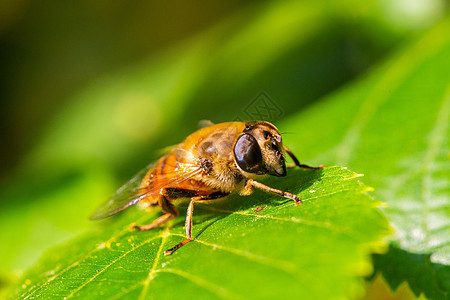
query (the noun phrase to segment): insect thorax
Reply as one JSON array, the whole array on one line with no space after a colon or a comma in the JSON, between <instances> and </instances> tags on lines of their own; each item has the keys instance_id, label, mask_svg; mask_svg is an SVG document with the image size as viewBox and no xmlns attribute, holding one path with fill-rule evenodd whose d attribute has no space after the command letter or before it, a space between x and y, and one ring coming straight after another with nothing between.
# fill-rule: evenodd
<instances>
[{"instance_id":1,"label":"insect thorax","mask_svg":"<svg viewBox=\"0 0 450 300\"><path fill-rule=\"evenodd\" d=\"M208 167L206 174L202 178L208 185L216 188L221 191L227 192L231 192L235 191L237 187L244 178L235 163L233 152L234 145L237 138L240 133L240 129L233 127L226 127L213 130L205 134L198 139L199 142L192 146L192 151L199 160L205 160L211 163L204 166Z\"/></svg>"}]
</instances>

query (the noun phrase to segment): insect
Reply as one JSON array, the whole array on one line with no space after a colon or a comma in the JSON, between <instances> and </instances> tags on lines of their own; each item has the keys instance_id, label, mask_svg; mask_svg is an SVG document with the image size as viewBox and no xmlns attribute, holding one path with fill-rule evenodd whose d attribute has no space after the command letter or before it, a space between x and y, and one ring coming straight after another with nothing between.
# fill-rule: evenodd
<instances>
[{"instance_id":1,"label":"insect","mask_svg":"<svg viewBox=\"0 0 450 300\"><path fill-rule=\"evenodd\" d=\"M286 176L285 152L294 160L294 166L310 169L319 169L324 167L312 167L301 164L292 152L283 144L281 135L276 127L269 122L261 121L251 122L230 122L215 124L210 123L190 135L181 143L173 148L156 162L139 173L116 192L108 202L98 208L91 218L95 220L105 218L115 214L139 202L143 207L159 205L164 214L150 224L144 225L130 225L133 230L149 230L177 217L179 213L172 201L182 198L190 198L185 221L186 239L163 253L169 255L192 240L192 221L194 204L203 201L222 198L236 192L242 195L250 195L255 188L293 200L296 205L301 203L300 198L293 194L267 186L255 180L256 175L263 175Z\"/></svg>"}]
</instances>

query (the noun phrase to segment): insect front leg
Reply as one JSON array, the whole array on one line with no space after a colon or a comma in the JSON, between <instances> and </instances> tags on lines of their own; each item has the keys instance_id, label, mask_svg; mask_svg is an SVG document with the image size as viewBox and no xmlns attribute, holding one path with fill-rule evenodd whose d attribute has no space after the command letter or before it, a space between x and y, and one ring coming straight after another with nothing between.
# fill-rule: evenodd
<instances>
[{"instance_id":1,"label":"insect front leg","mask_svg":"<svg viewBox=\"0 0 450 300\"><path fill-rule=\"evenodd\" d=\"M267 186L252 179L248 179L242 192L240 193L243 195L248 195L252 193L252 187L255 187L269 193L271 193L290 199L295 201L295 205L301 204L302 203L301 199L297 196L291 193L280 190Z\"/></svg>"},{"instance_id":2,"label":"insect front leg","mask_svg":"<svg viewBox=\"0 0 450 300\"><path fill-rule=\"evenodd\" d=\"M286 152L291 158L294 162L294 164L287 167L293 168L291 167L296 167L296 166L301 168L308 169L314 169L312 170L322 169L325 167L322 165L318 167L312 167L304 164L300 164L299 160L296 157L290 149L289 149L284 145L283 144L284 149Z\"/></svg>"},{"instance_id":3,"label":"insect front leg","mask_svg":"<svg viewBox=\"0 0 450 300\"><path fill-rule=\"evenodd\" d=\"M170 220L175 218L179 215L178 211L174 205L163 195L159 195L158 199L158 203L161 207L162 211L166 214L154 220L151 224L146 225L142 225L140 226L135 224L131 224L131 229L139 230L139 231L152 229Z\"/></svg>"}]
</instances>

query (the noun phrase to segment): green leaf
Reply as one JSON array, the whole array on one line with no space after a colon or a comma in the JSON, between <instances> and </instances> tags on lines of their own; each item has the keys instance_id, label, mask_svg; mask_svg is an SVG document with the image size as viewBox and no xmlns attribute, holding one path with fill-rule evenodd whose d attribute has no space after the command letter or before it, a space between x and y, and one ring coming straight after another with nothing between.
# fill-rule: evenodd
<instances>
[{"instance_id":1,"label":"green leaf","mask_svg":"<svg viewBox=\"0 0 450 300\"><path fill-rule=\"evenodd\" d=\"M263 83L268 93L289 114L303 106L305 98L313 99L335 87L326 77L342 79L349 66L341 63L344 57L337 54L339 47L328 47L330 52L315 56L318 44L335 36L333 29L342 28L339 18L328 9L329 3L279 3L262 10L261 17L247 23L249 15L241 15L239 19L230 19L226 29L213 30L202 38L193 41L187 52L182 47L162 58L158 57L126 74L121 73L98 84L77 97L74 105L52 123L46 137L22 164L34 180L37 174L50 181L60 172L86 165L127 165L138 149L154 149L165 143L164 137L179 137L194 127L200 113L207 112L204 117L231 118L242 111L243 99L250 99ZM389 182L403 174L415 174L409 166L422 158L424 153L435 153L421 143L437 114L444 85L448 83L448 24L405 53L396 57L371 77L279 126L284 131L295 132L286 143L309 162L347 165L366 174L370 184L375 187L378 198L392 205L386 210L399 232L414 233L418 223L426 223L427 216L443 221L444 225L427 235L444 235L448 211L444 205L418 197L415 188L428 181L409 178L403 195L397 195L401 188L393 189ZM414 282L414 292L428 291L426 295L444 295L448 289L448 269L445 259L448 255L448 241L432 248L426 243L419 244L412 234L410 239L397 236L391 252L375 262L388 276L391 286L408 277ZM39 212L43 197L26 196L38 202L28 208L34 211L24 215L22 205L15 208L14 213L23 219L1 219L5 225L26 219L27 230L34 231L22 243L26 250L36 246L35 238L42 244L54 244L85 226L77 212L85 210L94 200L81 183L71 197L59 195L45 204L55 211ZM34 296L49 287L39 285L63 270L69 256L74 262L86 255L85 248L96 249L97 245L122 246L115 244L103 244L106 228L50 252L23 280L24 289L39 289ZM367 274L363 256L373 249L366 244L359 256L358 272L349 272L332 282L326 281L330 288L338 284L336 296L343 295L343 290L360 290L355 274ZM41 232L34 219L44 224L50 217L68 218L59 212L70 209L70 226L56 238L53 228ZM332 276L330 269L347 265L346 257L329 255L335 261L325 260L313 287ZM350 11L350 18L362 12L372 15L373 9L358 9L353 2L345 2L341 13ZM286 292L291 290L274 279L275 284L262 280L259 286L250 286L253 293L278 285ZM216 214L204 209L196 209L196 221L211 220ZM249 197L244 199L238 198L226 210L235 212L243 201L256 202L259 198ZM444 175L436 176L434 166L432 181L447 187L449 181L444 181L446 168L440 169ZM129 222L136 220L132 212L118 220L125 231ZM364 20L356 19L350 23L351 32L360 30ZM22 227L9 232L10 240L16 242L15 235L22 235ZM302 63L292 63L290 52L300 53ZM10 261L8 253L24 253L22 249L18 250L8 245L5 258ZM57 294L58 277L51 282L49 293ZM234 28L242 28L236 39L227 39ZM403 201L403 206L391 206L399 199L411 197L412 201ZM110 238L117 229L116 223L108 223ZM319 236L307 241L302 238L302 247L309 247ZM29 180L21 180L20 190L29 189ZM310 60L321 61L333 57L327 64L309 64ZM183 234L181 218L175 225L179 235ZM307 262L322 263L311 252ZM322 248L332 248L335 244L317 241ZM342 250L338 248L332 251L353 253L354 247ZM96 190L96 179L89 182L89 190ZM25 253L28 265L36 254ZM236 62L245 62L249 59L253 62L250 68ZM449 152L438 145L439 155ZM370 28L380 28L379 23L369 23ZM437 126L436 136L440 136L443 126ZM426 274L427 281L418 277L413 274ZM255 278L235 277L242 282ZM349 219L361 216L358 212L350 217L344 214ZM331 65L341 67L330 73ZM299 186L293 184L288 187L295 191ZM264 28L261 33L255 34L256 28ZM193 260L189 257L182 261L187 264ZM199 265L210 262L207 256ZM272 180L274 187L282 182ZM386 31L375 33L385 37ZM204 56L211 51L215 57ZM210 101L212 95L220 102ZM230 108L218 109L228 103ZM433 197L438 188L432 187ZM406 101L413 99L411 107ZM9 211L2 211L4 215L10 215ZM449 193L442 189L445 198ZM309 270L309 265L299 271ZM220 81L217 74L224 74ZM146 251L151 260L153 254ZM411 155L412 159L401 160ZM322 211L316 215L321 218Z\"/></svg>"},{"instance_id":2,"label":"green leaf","mask_svg":"<svg viewBox=\"0 0 450 300\"><path fill-rule=\"evenodd\" d=\"M29 271L13 292L12 297L25 298L42 297L46 298L57 297L92 299L100 297L111 298L180 298L186 295L194 295L198 298L279 298L302 299L341 299L360 295L363 291L362 279L357 276L371 273L370 253L384 249L381 239L391 232L387 221L376 207L379 203L367 195L369 188L356 179L359 175L345 168L331 167L323 170L311 171L291 169L287 178L272 178L264 183L271 186L296 193L305 201L302 205L295 206L293 201L258 191L247 197L236 195L207 204L200 204L195 207L193 234L196 238L170 256L164 256L163 252L185 238L183 216L168 225L153 230L140 232L129 231L130 222L149 223L159 214L159 210L143 211L132 207L115 219L105 221L100 227L72 242L49 251L34 268Z\"/></svg>"},{"instance_id":3,"label":"green leaf","mask_svg":"<svg viewBox=\"0 0 450 300\"><path fill-rule=\"evenodd\" d=\"M161 147L177 143L195 129L200 118L209 118L215 122L228 121L238 118L265 118L245 113L246 107L252 103L260 90L264 89L284 112L283 117L293 113L354 76L369 65L393 44L387 41L400 40L398 34L384 26L382 16L371 13L378 4L374 1L353 1L331 4L327 1L307 2L303 1L261 2L233 13L213 27L157 55L95 81L87 88L76 90L70 99L59 99L57 103L64 103L62 111L55 107L51 118L45 118L44 132L29 131L36 143L13 172L0 185L0 198L4 200L0 212L0 227L5 228L13 223L20 224L0 233L0 275L11 281L35 262L45 249L67 240L85 230L90 208L113 192L115 185L111 176L122 176L118 184L151 160ZM360 54L358 59L348 59L346 52L350 44L352 53ZM361 25L356 33L350 25L353 21ZM373 26L382 31L383 35L373 35ZM350 4L352 8L350 16L346 13ZM266 119L276 122L275 115ZM319 68L329 69L325 74Z\"/></svg>"},{"instance_id":4,"label":"green leaf","mask_svg":"<svg viewBox=\"0 0 450 300\"><path fill-rule=\"evenodd\" d=\"M449 125L450 111L450 23L448 19L424 37L391 59L368 77L346 90L342 91L285 123L281 130L297 132L296 140L301 139L304 143L292 143L294 151L310 162L325 164L341 164L366 174L367 183L374 187L376 197L389 205L384 210L396 231L388 257L375 257L376 267L383 272L390 285L395 288L406 279L417 296L421 293L432 299L445 299L449 296L450 260L450 237L449 233L450 217L449 200L450 196L450 129ZM286 135L287 145L291 137Z\"/></svg>"},{"instance_id":5,"label":"green leaf","mask_svg":"<svg viewBox=\"0 0 450 300\"><path fill-rule=\"evenodd\" d=\"M45 250L69 240L84 232L86 228L91 226L90 222L83 212L87 210L92 211L97 206L93 199L104 199L110 196L112 187L116 184L111 178L111 173L94 167L86 169L84 174L74 174L70 177L54 182L50 192L44 193L31 189L30 193L23 195L17 193L18 187L13 188L9 194L2 191L5 199L14 199L16 203L11 201L10 207L1 207L0 222L7 230L3 230L0 236L2 243L0 250L0 283L3 276L6 282L15 280L8 273L2 274L5 270L14 270L17 275L23 273L17 270L25 270L32 266ZM34 201L26 203L27 197L34 197ZM9 228L10 224L21 224L16 228Z\"/></svg>"},{"instance_id":6,"label":"green leaf","mask_svg":"<svg viewBox=\"0 0 450 300\"><path fill-rule=\"evenodd\" d=\"M9 174L6 181L0 181L0 211L0 227L5 228L14 223L20 224L0 233L0 281L13 282L41 256L44 250L69 239L84 231L87 226L89 214L97 203L104 200L122 180L113 185L111 176L119 175L124 179L153 159L161 147L177 143L196 127L199 120L207 116L215 121L234 119L242 110L242 99L251 100L259 90L254 88L250 82L259 80L262 75L276 77L277 81L265 79L280 91L293 90L278 82L280 74L285 74L283 82L292 85L292 80L287 80L286 76L296 76L279 61L286 61L292 66L292 49L303 48L301 56L294 50L300 65L309 65L311 59L322 61L322 57L332 58L328 63L336 66L333 61L340 61L333 50L341 44L337 38L327 39L327 45L319 41L321 51L311 48L310 38L319 36L317 29L323 30L328 35L337 36L326 28L333 10L323 10L324 3L268 2L232 14L215 26L188 40L123 70L118 70L85 88L76 91L72 99L63 100L65 109L52 117L44 132L32 132L37 137L35 146L23 159L15 172ZM341 65L326 78L319 74L314 77L314 94L323 93L324 85L328 87L335 85L335 77L343 78L346 67ZM241 86L240 97L235 97L237 81ZM247 66L244 73L242 61L248 62L252 60L252 67ZM284 103L302 106L285 97ZM305 93L311 101L311 91ZM209 101L213 92L215 102ZM265 72L270 67L274 72ZM225 109L217 110L218 105Z\"/></svg>"}]
</instances>

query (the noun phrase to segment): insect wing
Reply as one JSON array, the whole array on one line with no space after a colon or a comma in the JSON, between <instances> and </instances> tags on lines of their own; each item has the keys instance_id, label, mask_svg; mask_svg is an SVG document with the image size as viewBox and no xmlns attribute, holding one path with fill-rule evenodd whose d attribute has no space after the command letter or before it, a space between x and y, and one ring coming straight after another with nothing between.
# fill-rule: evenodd
<instances>
[{"instance_id":1,"label":"insect wing","mask_svg":"<svg viewBox=\"0 0 450 300\"><path fill-rule=\"evenodd\" d=\"M203 170L198 165L184 164L180 171L172 173L167 173L163 175L158 175L158 180L159 184L156 186L152 186L151 189L145 187L141 187L142 181L146 175L154 166L153 163L141 171L129 181L125 184L105 203L97 209L95 213L91 217L92 220L96 220L105 218L115 214L137 203L142 200L160 192L162 188L176 185L198 174Z\"/></svg>"},{"instance_id":2,"label":"insect wing","mask_svg":"<svg viewBox=\"0 0 450 300\"><path fill-rule=\"evenodd\" d=\"M109 200L100 206L90 218L92 220L96 220L105 218L125 209L130 206L134 205L142 199L140 196L148 191L140 188L142 181L148 172L153 168L154 164L150 164L150 165L143 169L139 172L131 179L121 187L113 194Z\"/></svg>"},{"instance_id":3,"label":"insect wing","mask_svg":"<svg viewBox=\"0 0 450 300\"><path fill-rule=\"evenodd\" d=\"M213 125L215 125L212 121L203 119L198 122L198 125L199 129L200 129L212 126Z\"/></svg>"}]
</instances>

